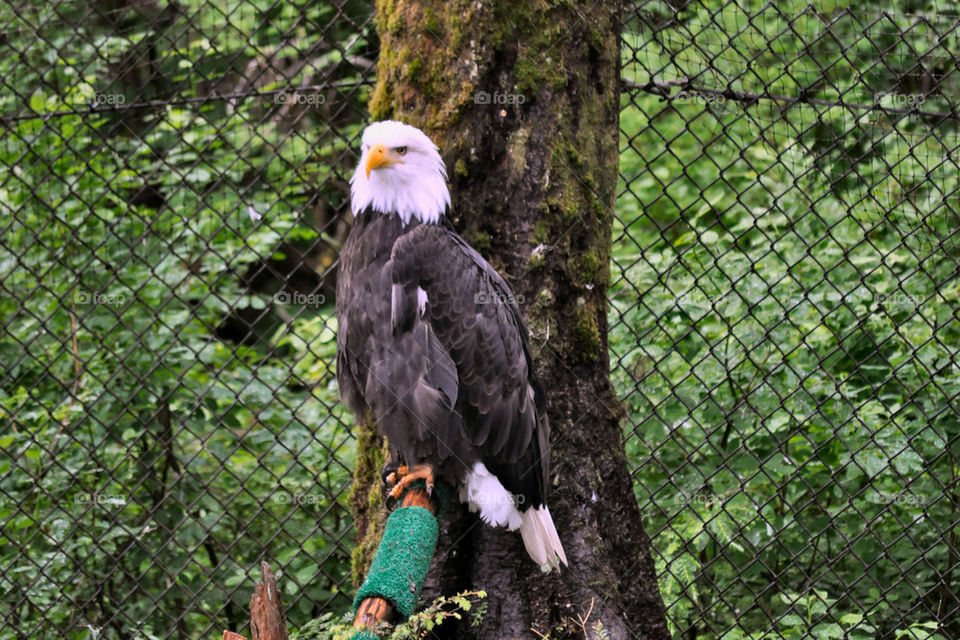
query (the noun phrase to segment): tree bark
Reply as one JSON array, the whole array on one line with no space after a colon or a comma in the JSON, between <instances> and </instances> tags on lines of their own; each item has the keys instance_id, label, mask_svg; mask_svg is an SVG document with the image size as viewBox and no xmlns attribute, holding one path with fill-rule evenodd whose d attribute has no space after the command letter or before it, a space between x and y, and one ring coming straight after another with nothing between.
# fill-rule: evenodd
<instances>
[{"instance_id":1,"label":"tree bark","mask_svg":"<svg viewBox=\"0 0 960 640\"><path fill-rule=\"evenodd\" d=\"M423 128L441 148L451 178L454 224L463 236L504 275L522 301L538 366L550 403L552 488L548 502L570 562L560 573L543 574L527 556L517 533L489 528L460 506L451 507L442 524L438 549L422 599L472 588L488 591L487 615L477 628L466 622L439 630L439 637L490 639L551 637L665 640L669 637L649 546L632 488L619 421L623 411L608 379L607 312L611 234L618 170L620 4L616 3L509 2L377 0L377 27L381 42L377 85L369 106L374 120L397 118ZM357 476L358 494L372 497L369 503L354 502L362 526L381 506L373 488L378 472Z\"/></svg>"}]
</instances>

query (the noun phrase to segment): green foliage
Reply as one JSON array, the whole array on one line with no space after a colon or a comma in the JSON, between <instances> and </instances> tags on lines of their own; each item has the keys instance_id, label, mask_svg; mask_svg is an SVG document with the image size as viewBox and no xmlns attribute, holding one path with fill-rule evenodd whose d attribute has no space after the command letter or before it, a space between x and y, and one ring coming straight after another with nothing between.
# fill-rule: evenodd
<instances>
[{"instance_id":1,"label":"green foliage","mask_svg":"<svg viewBox=\"0 0 960 640\"><path fill-rule=\"evenodd\" d=\"M340 10L326 3L185 2L157 40L156 15L115 12L119 27L89 18L89 3L66 2L0 6L8 50L22 53L0 58L0 112L20 114L0 140L0 165L11 168L0 186L0 276L6 294L0 298L0 355L7 366L0 392L0 490L8 497L0 505L0 589L13 625L0 631L0 637L63 638L165 637L175 628L242 627L258 562L268 558L281 580L294 624L314 616L318 605L345 609L351 598L340 590L348 581L352 525L345 503L354 456L345 409L338 404L333 371L336 326L329 306L281 304L268 293L253 293L240 285L242 274L273 255L280 241L304 245L326 237L311 215L311 199L342 207L345 196L336 185L350 162L365 91L326 95L339 109L351 105L357 116L334 135L317 127L328 116L309 112L300 119L312 127L309 137L291 132L270 95L232 102L208 97L205 76L244 84L242 71L267 54L292 55L316 40L303 21L329 22ZM236 308L260 312L258 344L236 344L218 339L213 331ZM158 74L140 95L115 69L146 57L145 41L151 40ZM113 111L109 107L174 96L169 107ZM343 21L326 35L362 47L354 26ZM313 72L333 66L346 48L313 59ZM308 77L305 70L259 90L296 85ZM142 190L162 194L159 201L135 197ZM49 42L37 47L37 28Z\"/></svg>"},{"instance_id":2,"label":"green foliage","mask_svg":"<svg viewBox=\"0 0 960 640\"><path fill-rule=\"evenodd\" d=\"M959 476L956 408L960 379L956 366L960 289L955 278L956 222L948 214L960 181L959 165L949 158L957 135L925 120L812 105L779 106L768 101L750 106L698 95L669 101L638 91L623 99L621 177L609 324L614 380L628 409L627 450L637 469L636 491L648 517L671 628L681 634L693 627L698 638L799 638L946 637L935 618L942 595L940 579L950 562L941 524L957 519L948 492ZM636 24L626 38L638 51L625 50L627 77L639 84L689 76L705 87L796 96L822 67L830 70L815 97L873 104L869 91L883 92L886 106L905 89L890 90L890 76L914 63L905 48L926 51L955 16L911 27L915 18L893 13L883 28L859 29L849 16L831 23L836 39L824 36L826 22L838 18L841 2L817 13L798 3L791 30L772 5L749 21L736 5L703 2L684 5L677 25L657 33ZM946 89L925 101L924 108L950 110ZM942 44L957 57L960 39L951 32ZM646 3L651 14L673 15L665 4ZM860 19L877 15L878 7L857 5ZM745 74L745 58L760 56Z\"/></svg>"},{"instance_id":3,"label":"green foliage","mask_svg":"<svg viewBox=\"0 0 960 640\"><path fill-rule=\"evenodd\" d=\"M460 592L452 596L439 597L402 622L395 625L384 624L382 629L377 629L377 635L392 640L421 640L430 636L430 632L448 620L467 620L473 627L481 624L487 612L486 592L482 590ZM325 614L305 625L298 633L292 635L291 640L350 640L356 632L352 625L352 618L348 616L337 617L331 614Z\"/></svg>"},{"instance_id":4,"label":"green foliage","mask_svg":"<svg viewBox=\"0 0 960 640\"><path fill-rule=\"evenodd\" d=\"M394 628L390 636L390 640L421 640L429 636L431 631L449 619L463 620L465 614L469 614L468 619L471 626L479 626L482 622L487 613L486 603L486 592L482 590L464 591L449 597L445 596L439 597L420 611L411 616L405 621Z\"/></svg>"},{"instance_id":5,"label":"green foliage","mask_svg":"<svg viewBox=\"0 0 960 640\"><path fill-rule=\"evenodd\" d=\"M344 499L356 455L333 379L335 321L328 305L288 305L240 286L243 274L287 244L337 243L314 217L317 202L339 211L367 96L356 67L340 64L357 50L374 58L368 2L327 3L248 0L139 3L92 21L89 2L0 4L7 56L0 58L0 114L13 115L0 142L0 283L0 354L6 369L0 391L0 593L11 625L0 638L156 638L214 626L241 629L258 561L269 559L284 591L291 627L315 617L296 637L350 638L349 553L353 534ZM960 184L952 120L815 104L739 103L711 94L669 100L635 91L625 97L609 335L613 378L628 410L627 447L649 523L672 630L704 639L873 638L942 640L952 636L934 620L949 559L945 524L956 521L958 352L955 218L948 215ZM643 2L643 13L676 20L656 37L633 21L627 24L624 77L640 84L684 77L701 86L793 96L809 88L817 99L896 107L917 98L917 51L942 62L960 49L950 5L920 0L872 25L882 5L844 0L779 2L704 0L688 3ZM394 638L421 638L448 617L480 622L487 611L482 591L437 600L391 631ZM329 74L343 84L300 118L277 118L276 92ZM236 309L259 311L256 344L234 344L217 338L215 328ZM945 84L922 102L925 111L949 111L958 76L934 69ZM260 95L235 101L212 96L212 84ZM311 64L277 72L266 62L303 59ZM607 633L586 615L579 624L598 638ZM112 109L152 100L171 101L167 106ZM923 22L903 10L929 13Z\"/></svg>"}]
</instances>

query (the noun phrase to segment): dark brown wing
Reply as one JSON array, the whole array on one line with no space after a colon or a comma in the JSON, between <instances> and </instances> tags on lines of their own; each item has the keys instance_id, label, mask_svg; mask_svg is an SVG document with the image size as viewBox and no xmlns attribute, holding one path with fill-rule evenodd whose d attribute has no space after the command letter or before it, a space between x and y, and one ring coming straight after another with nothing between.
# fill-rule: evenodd
<instances>
[{"instance_id":1,"label":"dark brown wing","mask_svg":"<svg viewBox=\"0 0 960 640\"><path fill-rule=\"evenodd\" d=\"M425 461L438 466L440 473L461 475L476 459L470 457L460 418L453 409L457 391L456 368L426 323L420 323L409 331L396 333L391 329L391 252L398 238L411 230L396 217L367 213L359 215L341 253L337 298L338 334L338 381L342 398L356 414L373 417L381 433L386 436L399 460L411 464Z\"/></svg>"},{"instance_id":2,"label":"dark brown wing","mask_svg":"<svg viewBox=\"0 0 960 640\"><path fill-rule=\"evenodd\" d=\"M491 265L451 229L437 225L421 225L399 238L391 254L392 301L391 320L396 337L426 326L456 368L456 380L437 371L436 388L456 383L455 410L463 417L467 434L480 459L508 490L525 497L524 507L543 504L549 470L548 430L544 393L534 374L526 329L510 287ZM426 307L421 311L418 304L418 288L426 293Z\"/></svg>"}]
</instances>

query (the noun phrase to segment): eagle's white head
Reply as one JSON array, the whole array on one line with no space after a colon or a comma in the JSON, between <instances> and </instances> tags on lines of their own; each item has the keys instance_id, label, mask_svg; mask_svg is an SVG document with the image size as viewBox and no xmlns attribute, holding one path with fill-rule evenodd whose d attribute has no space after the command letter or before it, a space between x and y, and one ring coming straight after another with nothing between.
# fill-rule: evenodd
<instances>
[{"instance_id":1,"label":"eagle's white head","mask_svg":"<svg viewBox=\"0 0 960 640\"><path fill-rule=\"evenodd\" d=\"M450 197L446 182L446 169L436 145L419 129L398 121L381 121L367 126L362 137L362 156L351 181L351 199L352 211L356 215L368 207L383 213L396 213L406 225L414 216L424 223L437 223L450 204Z\"/></svg>"}]
</instances>

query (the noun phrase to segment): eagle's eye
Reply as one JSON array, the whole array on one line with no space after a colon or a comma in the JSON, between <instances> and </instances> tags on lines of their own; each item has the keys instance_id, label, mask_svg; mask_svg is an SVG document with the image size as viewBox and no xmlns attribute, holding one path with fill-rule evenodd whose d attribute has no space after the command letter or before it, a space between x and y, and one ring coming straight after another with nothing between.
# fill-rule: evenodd
<instances>
[{"instance_id":1,"label":"eagle's eye","mask_svg":"<svg viewBox=\"0 0 960 640\"><path fill-rule=\"evenodd\" d=\"M397 154L401 156L405 155L407 152L408 148L405 146L399 146L394 149Z\"/></svg>"}]
</instances>

